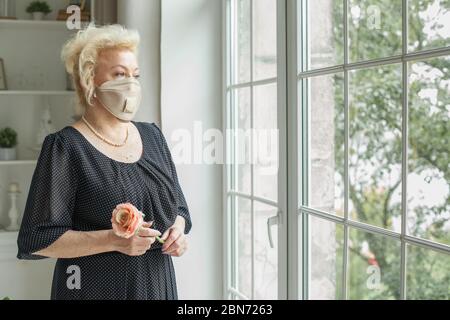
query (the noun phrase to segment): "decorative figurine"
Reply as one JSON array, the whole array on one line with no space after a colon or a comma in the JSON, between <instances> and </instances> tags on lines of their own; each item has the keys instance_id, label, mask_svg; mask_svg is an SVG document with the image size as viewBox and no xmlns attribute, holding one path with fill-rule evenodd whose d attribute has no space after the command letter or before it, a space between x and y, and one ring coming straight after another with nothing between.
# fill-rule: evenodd
<instances>
[{"instance_id":1,"label":"decorative figurine","mask_svg":"<svg viewBox=\"0 0 450 320\"><path fill-rule=\"evenodd\" d=\"M21 192L19 189L19 184L15 182L11 183L10 182L8 193L10 197L11 206L9 211L8 216L10 220L10 224L6 228L7 231L15 231L19 230L19 225L18 220L19 216L17 208L17 201L18 197Z\"/></svg>"},{"instance_id":2,"label":"decorative figurine","mask_svg":"<svg viewBox=\"0 0 450 320\"><path fill-rule=\"evenodd\" d=\"M47 103L45 108L43 112L42 113L40 121L39 131L37 135L37 145L41 146L44 140L47 135L54 132L54 128L52 122L50 108L49 104Z\"/></svg>"}]
</instances>

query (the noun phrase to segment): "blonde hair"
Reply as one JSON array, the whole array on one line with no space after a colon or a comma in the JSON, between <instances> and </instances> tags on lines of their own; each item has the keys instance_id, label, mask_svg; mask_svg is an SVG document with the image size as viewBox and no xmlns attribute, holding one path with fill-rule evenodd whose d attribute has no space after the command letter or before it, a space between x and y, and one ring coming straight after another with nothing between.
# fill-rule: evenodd
<instances>
[{"instance_id":1,"label":"blonde hair","mask_svg":"<svg viewBox=\"0 0 450 320\"><path fill-rule=\"evenodd\" d=\"M61 58L65 65L66 70L70 74L76 89L78 100L78 105L83 113L85 108L92 104L92 99L95 89L94 79L95 75L95 69L99 53L103 49L129 49L137 55L140 38L138 31L134 30L128 30L123 26L118 24L106 25L97 27L92 21L88 26L74 34L63 46L61 54Z\"/></svg>"}]
</instances>

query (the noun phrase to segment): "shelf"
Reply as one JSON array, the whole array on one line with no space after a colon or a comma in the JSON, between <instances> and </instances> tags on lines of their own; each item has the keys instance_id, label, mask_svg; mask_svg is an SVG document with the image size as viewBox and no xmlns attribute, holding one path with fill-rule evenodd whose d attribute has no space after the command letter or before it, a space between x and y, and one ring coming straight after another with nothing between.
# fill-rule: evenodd
<instances>
[{"instance_id":1,"label":"shelf","mask_svg":"<svg viewBox=\"0 0 450 320\"><path fill-rule=\"evenodd\" d=\"M0 166L21 165L33 165L37 164L37 160L14 160L12 161L0 161Z\"/></svg>"},{"instance_id":2,"label":"shelf","mask_svg":"<svg viewBox=\"0 0 450 320\"><path fill-rule=\"evenodd\" d=\"M0 240L8 240L17 239L18 233L18 231L7 231L3 229L0 229Z\"/></svg>"},{"instance_id":3,"label":"shelf","mask_svg":"<svg viewBox=\"0 0 450 320\"><path fill-rule=\"evenodd\" d=\"M17 249L17 245L18 231L12 231L0 230L0 262L5 261L15 261L16 259Z\"/></svg>"},{"instance_id":4,"label":"shelf","mask_svg":"<svg viewBox=\"0 0 450 320\"><path fill-rule=\"evenodd\" d=\"M0 96L3 95L45 95L64 96L73 96L75 93L75 91L65 90L0 90Z\"/></svg>"},{"instance_id":5,"label":"shelf","mask_svg":"<svg viewBox=\"0 0 450 320\"><path fill-rule=\"evenodd\" d=\"M66 25L66 21L50 20L42 20L10 19L0 19L0 26L2 27L9 28L7 27L14 28L20 27L29 28L49 28L64 29L68 31L76 31L76 29L72 30L67 29ZM82 28L90 23L84 21L80 23Z\"/></svg>"},{"instance_id":6,"label":"shelf","mask_svg":"<svg viewBox=\"0 0 450 320\"><path fill-rule=\"evenodd\" d=\"M18 236L19 231L9 231L2 229L0 229L0 247L3 246L8 245L15 244L16 240Z\"/></svg>"}]
</instances>

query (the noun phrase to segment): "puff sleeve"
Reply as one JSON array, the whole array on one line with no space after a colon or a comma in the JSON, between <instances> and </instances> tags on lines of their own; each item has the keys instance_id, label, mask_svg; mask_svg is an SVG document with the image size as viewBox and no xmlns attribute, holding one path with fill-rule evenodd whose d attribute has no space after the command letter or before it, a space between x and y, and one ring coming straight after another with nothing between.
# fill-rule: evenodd
<instances>
[{"instance_id":1,"label":"puff sleeve","mask_svg":"<svg viewBox=\"0 0 450 320\"><path fill-rule=\"evenodd\" d=\"M189 233L192 227L192 222L188 206L186 201L178 179L177 172L173 160L171 153L166 140L160 128L154 123L152 124L155 128L160 141L159 141L162 147L167 162L169 166L171 171L172 177L174 183L175 193L177 195L178 209L178 215L182 216L185 220L185 234Z\"/></svg>"},{"instance_id":2,"label":"puff sleeve","mask_svg":"<svg viewBox=\"0 0 450 320\"><path fill-rule=\"evenodd\" d=\"M33 253L49 246L67 231L72 228L72 221L77 189L77 178L74 173L73 163L69 151L69 144L65 144L62 137L57 133L52 133L45 137L37 163L35 170L33 174L20 228L17 241L18 247L18 251L17 258L33 260L47 258L44 256L33 254Z\"/></svg>"}]
</instances>

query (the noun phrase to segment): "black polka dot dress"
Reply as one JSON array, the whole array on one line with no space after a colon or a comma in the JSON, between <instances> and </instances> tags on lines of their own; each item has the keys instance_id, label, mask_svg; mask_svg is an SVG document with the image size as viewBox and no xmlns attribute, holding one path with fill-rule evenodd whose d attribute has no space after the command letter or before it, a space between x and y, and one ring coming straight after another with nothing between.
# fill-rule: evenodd
<instances>
[{"instance_id":1,"label":"black polka dot dress","mask_svg":"<svg viewBox=\"0 0 450 320\"><path fill-rule=\"evenodd\" d=\"M145 214L145 221L154 221L152 227L162 233L174 223L178 214L186 219L185 234L188 234L192 226L189 210L178 180L176 171L168 145L159 127L154 123L132 121L139 131L143 144L143 153L138 161L131 163L121 162L110 158L95 147L75 127L67 126L59 131L46 136L34 171L18 238L18 259L42 259L46 257L32 254L49 246L68 230L89 231L111 229L111 217L113 209L120 203L130 202ZM109 252L75 258L58 258L54 270L51 299L141 299L178 300L175 272L171 256L161 252L162 245L156 240L147 252L140 256L131 256L117 252ZM73 276L79 275L79 279L74 280Z\"/></svg>"}]
</instances>

